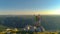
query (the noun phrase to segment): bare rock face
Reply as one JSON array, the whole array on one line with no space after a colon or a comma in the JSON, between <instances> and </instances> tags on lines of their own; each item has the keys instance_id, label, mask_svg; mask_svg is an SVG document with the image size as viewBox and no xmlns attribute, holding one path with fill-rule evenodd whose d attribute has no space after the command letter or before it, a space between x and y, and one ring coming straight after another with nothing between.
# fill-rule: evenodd
<instances>
[{"instance_id":1,"label":"bare rock face","mask_svg":"<svg viewBox=\"0 0 60 34\"><path fill-rule=\"evenodd\" d=\"M29 25L25 27L24 30L24 31L28 31L37 32L44 32L46 30L41 26L38 27Z\"/></svg>"},{"instance_id":2,"label":"bare rock face","mask_svg":"<svg viewBox=\"0 0 60 34\"><path fill-rule=\"evenodd\" d=\"M37 27L36 31L39 32L44 32L46 30L41 26L39 27Z\"/></svg>"},{"instance_id":3,"label":"bare rock face","mask_svg":"<svg viewBox=\"0 0 60 34\"><path fill-rule=\"evenodd\" d=\"M41 16L39 15L36 16L36 21L35 26L37 27L35 31L41 32L45 31L45 30L41 24Z\"/></svg>"},{"instance_id":4,"label":"bare rock face","mask_svg":"<svg viewBox=\"0 0 60 34\"><path fill-rule=\"evenodd\" d=\"M35 32L33 31L38 32L44 32L45 30L41 24L41 17L42 16L38 15L34 17L36 18L36 20L35 24L33 26L29 25L26 25L26 27L24 27L24 31L30 31Z\"/></svg>"}]
</instances>

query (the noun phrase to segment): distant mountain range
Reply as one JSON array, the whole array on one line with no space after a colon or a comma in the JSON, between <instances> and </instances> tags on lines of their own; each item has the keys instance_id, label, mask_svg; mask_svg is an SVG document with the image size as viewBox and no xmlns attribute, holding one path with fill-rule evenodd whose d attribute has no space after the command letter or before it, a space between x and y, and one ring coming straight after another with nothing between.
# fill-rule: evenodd
<instances>
[{"instance_id":1,"label":"distant mountain range","mask_svg":"<svg viewBox=\"0 0 60 34\"><path fill-rule=\"evenodd\" d=\"M0 26L3 26L1 27L0 28L4 28L2 27L7 28L22 28L26 26L27 24L30 25L34 25L35 21L35 16L31 15L23 15L19 16L21 15L15 16L13 16L9 15L11 16L7 15L1 15L0 18ZM55 16L51 15L44 15L40 16L42 17L41 23L43 27L47 30L60 30L60 16L54 15Z\"/></svg>"}]
</instances>

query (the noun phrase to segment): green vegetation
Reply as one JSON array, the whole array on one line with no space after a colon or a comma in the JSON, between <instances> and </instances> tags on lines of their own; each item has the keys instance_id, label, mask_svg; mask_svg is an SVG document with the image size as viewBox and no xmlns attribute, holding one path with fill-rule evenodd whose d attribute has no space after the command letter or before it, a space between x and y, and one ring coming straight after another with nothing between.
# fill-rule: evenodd
<instances>
[{"instance_id":1,"label":"green vegetation","mask_svg":"<svg viewBox=\"0 0 60 34\"><path fill-rule=\"evenodd\" d=\"M7 27L2 25L0 25L0 32L6 30Z\"/></svg>"}]
</instances>

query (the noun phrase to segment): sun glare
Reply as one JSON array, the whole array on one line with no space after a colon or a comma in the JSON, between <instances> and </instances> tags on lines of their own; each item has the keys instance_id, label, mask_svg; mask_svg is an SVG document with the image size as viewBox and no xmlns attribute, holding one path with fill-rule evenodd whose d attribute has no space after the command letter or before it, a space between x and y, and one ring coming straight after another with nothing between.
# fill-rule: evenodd
<instances>
[{"instance_id":1,"label":"sun glare","mask_svg":"<svg viewBox=\"0 0 60 34\"><path fill-rule=\"evenodd\" d=\"M60 10L54 10L50 11L45 11L41 12L43 11L39 12L35 12L35 14L47 15L60 15Z\"/></svg>"},{"instance_id":2,"label":"sun glare","mask_svg":"<svg viewBox=\"0 0 60 34\"><path fill-rule=\"evenodd\" d=\"M56 10L52 12L54 13L52 14L60 15L60 10Z\"/></svg>"}]
</instances>

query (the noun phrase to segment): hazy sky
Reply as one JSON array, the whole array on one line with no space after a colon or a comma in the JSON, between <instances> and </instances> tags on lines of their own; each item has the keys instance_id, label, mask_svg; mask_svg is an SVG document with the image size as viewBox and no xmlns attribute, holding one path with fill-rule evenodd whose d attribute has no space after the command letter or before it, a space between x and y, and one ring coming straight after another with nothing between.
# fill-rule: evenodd
<instances>
[{"instance_id":1,"label":"hazy sky","mask_svg":"<svg viewBox=\"0 0 60 34\"><path fill-rule=\"evenodd\" d=\"M60 0L0 0L0 15L4 14L3 15L6 14L7 15L8 14L9 15L9 14L17 14L18 15L18 14L58 14L59 13L60 14L59 12L60 12ZM53 11L53 12L52 11ZM51 13L52 12L52 13Z\"/></svg>"}]
</instances>

